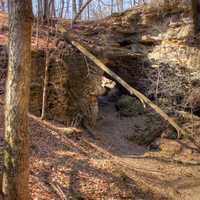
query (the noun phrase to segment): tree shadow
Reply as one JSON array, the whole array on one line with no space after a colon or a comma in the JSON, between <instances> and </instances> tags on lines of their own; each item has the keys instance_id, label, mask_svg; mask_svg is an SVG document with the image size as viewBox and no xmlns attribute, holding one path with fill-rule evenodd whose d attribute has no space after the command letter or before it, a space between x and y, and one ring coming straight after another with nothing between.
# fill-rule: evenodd
<instances>
[{"instance_id":1,"label":"tree shadow","mask_svg":"<svg viewBox=\"0 0 200 200\"><path fill-rule=\"evenodd\" d=\"M148 180L157 186L162 185L165 183L156 176L152 176L152 172L148 171L144 173L140 172L135 168L128 169L128 166L123 165L113 160L114 155L98 144L98 142L88 137L87 133L82 133L82 135L70 136L50 131L41 127L34 128L36 127L33 121L31 124L31 133L33 144L32 143L31 170L31 175L32 179L37 176L36 180L31 182L34 187L41 184L41 189L50 193L56 193L48 182L53 182L60 186L67 199L116 199L142 199L147 200L160 199L170 199L167 194L165 196L162 192L156 191L147 185L143 185L142 181L138 181L138 179Z\"/></svg>"}]
</instances>

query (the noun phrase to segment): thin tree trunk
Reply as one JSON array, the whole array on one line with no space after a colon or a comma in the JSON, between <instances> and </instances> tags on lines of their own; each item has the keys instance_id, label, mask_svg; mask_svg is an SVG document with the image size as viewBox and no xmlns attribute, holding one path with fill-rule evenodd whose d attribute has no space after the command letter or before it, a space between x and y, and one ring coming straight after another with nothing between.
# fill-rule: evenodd
<instances>
[{"instance_id":1,"label":"thin tree trunk","mask_svg":"<svg viewBox=\"0 0 200 200\"><path fill-rule=\"evenodd\" d=\"M63 18L64 14L65 1L63 0L61 0L61 5L60 14L60 18Z\"/></svg>"},{"instance_id":2,"label":"thin tree trunk","mask_svg":"<svg viewBox=\"0 0 200 200\"><path fill-rule=\"evenodd\" d=\"M49 37L48 35L47 44L46 54L45 69L44 82L43 91L42 106L42 108L41 119L45 119L46 113L47 95L47 91L48 81L49 77L48 79L48 73L49 57L49 52L48 47L49 41Z\"/></svg>"},{"instance_id":3,"label":"thin tree trunk","mask_svg":"<svg viewBox=\"0 0 200 200\"><path fill-rule=\"evenodd\" d=\"M9 14L9 29L10 33L9 48L9 55L8 74L6 87L5 122L5 142L4 161L3 184L2 189L5 200L26 200L30 199L28 189L29 165L29 145L28 122L27 118L29 101L30 85L31 59L31 33L33 17L32 16L32 4L31 0L8 0Z\"/></svg>"},{"instance_id":4,"label":"thin tree trunk","mask_svg":"<svg viewBox=\"0 0 200 200\"><path fill-rule=\"evenodd\" d=\"M55 5L55 1L54 0L50 0L48 6L48 14L47 18L57 17L56 16Z\"/></svg>"},{"instance_id":5,"label":"thin tree trunk","mask_svg":"<svg viewBox=\"0 0 200 200\"><path fill-rule=\"evenodd\" d=\"M111 16L113 14L114 2L115 1L111 0Z\"/></svg>"},{"instance_id":6,"label":"thin tree trunk","mask_svg":"<svg viewBox=\"0 0 200 200\"><path fill-rule=\"evenodd\" d=\"M90 5L88 3L87 10L87 17L89 21L90 19Z\"/></svg>"},{"instance_id":7,"label":"thin tree trunk","mask_svg":"<svg viewBox=\"0 0 200 200\"><path fill-rule=\"evenodd\" d=\"M123 10L123 4L124 4L123 0L119 0L120 8L120 12L124 11Z\"/></svg>"},{"instance_id":8,"label":"thin tree trunk","mask_svg":"<svg viewBox=\"0 0 200 200\"><path fill-rule=\"evenodd\" d=\"M38 12L37 13L36 26L36 45L38 49L39 34L39 20L40 16L39 12L40 14L39 9L40 9L39 4L39 0L38 1L37 6Z\"/></svg>"},{"instance_id":9,"label":"thin tree trunk","mask_svg":"<svg viewBox=\"0 0 200 200\"><path fill-rule=\"evenodd\" d=\"M72 0L72 19L74 19L77 14L77 9L76 0Z\"/></svg>"},{"instance_id":10,"label":"thin tree trunk","mask_svg":"<svg viewBox=\"0 0 200 200\"><path fill-rule=\"evenodd\" d=\"M45 119L46 113L47 97L47 92L49 91L47 91L49 76L48 72L49 66L49 30L48 28L47 37L46 53L45 68L44 80L43 93L42 104L42 108L41 119ZM48 20L49 22L49 19Z\"/></svg>"},{"instance_id":11,"label":"thin tree trunk","mask_svg":"<svg viewBox=\"0 0 200 200\"><path fill-rule=\"evenodd\" d=\"M44 22L48 22L47 21L49 14L49 7L48 0L44 0L44 4L43 8L44 6L43 17Z\"/></svg>"},{"instance_id":12,"label":"thin tree trunk","mask_svg":"<svg viewBox=\"0 0 200 200\"><path fill-rule=\"evenodd\" d=\"M1 6L2 11L5 11L5 1L4 0L0 0Z\"/></svg>"},{"instance_id":13,"label":"thin tree trunk","mask_svg":"<svg viewBox=\"0 0 200 200\"><path fill-rule=\"evenodd\" d=\"M78 8L79 12L81 8L83 3L83 0L79 0L79 10ZM81 15L80 13L79 19L81 20Z\"/></svg>"},{"instance_id":14,"label":"thin tree trunk","mask_svg":"<svg viewBox=\"0 0 200 200\"><path fill-rule=\"evenodd\" d=\"M37 0L38 8L38 10L37 13L38 11L39 21L41 21L43 20L43 4L42 0Z\"/></svg>"},{"instance_id":15,"label":"thin tree trunk","mask_svg":"<svg viewBox=\"0 0 200 200\"><path fill-rule=\"evenodd\" d=\"M119 4L119 0L116 0L117 12L120 12Z\"/></svg>"}]
</instances>

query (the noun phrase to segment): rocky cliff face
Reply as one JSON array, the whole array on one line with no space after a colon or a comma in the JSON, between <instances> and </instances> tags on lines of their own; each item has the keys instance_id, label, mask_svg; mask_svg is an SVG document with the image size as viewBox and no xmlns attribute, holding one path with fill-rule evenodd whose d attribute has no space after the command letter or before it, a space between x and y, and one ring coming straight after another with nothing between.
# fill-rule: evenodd
<instances>
[{"instance_id":1,"label":"rocky cliff face","mask_svg":"<svg viewBox=\"0 0 200 200\"><path fill-rule=\"evenodd\" d=\"M133 86L141 91L154 100L155 98L159 104L169 104L181 106L187 103L187 97L191 92L191 88L195 89L199 87L199 75L200 53L199 36L194 34L194 30L192 9L190 3L179 3L171 3L156 7L150 5L138 7L120 14L116 14L101 21L88 23L75 26L71 32L76 40L78 40L90 49L95 54L101 58L110 68L121 76L125 80Z\"/></svg>"}]
</instances>

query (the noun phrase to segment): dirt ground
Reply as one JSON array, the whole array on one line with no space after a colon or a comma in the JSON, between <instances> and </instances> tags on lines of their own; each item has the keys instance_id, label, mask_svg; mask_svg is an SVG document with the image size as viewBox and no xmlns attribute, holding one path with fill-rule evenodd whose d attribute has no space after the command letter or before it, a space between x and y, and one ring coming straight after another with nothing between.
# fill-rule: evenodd
<instances>
[{"instance_id":1,"label":"dirt ground","mask_svg":"<svg viewBox=\"0 0 200 200\"><path fill-rule=\"evenodd\" d=\"M154 152L151 152L147 146L139 146L127 138L141 127L146 125L144 123L148 115L144 116L137 116L130 118L120 118L113 105L113 103L102 107L99 121L96 128L90 133L84 132L71 135L55 132L42 126L33 120L30 120L30 133L32 142L31 147L30 170L30 181L31 199L36 200L82 199L89 200L119 200L124 199L129 200L162 200L166 199L195 200L199 200L200 180L200 166L198 165L200 157L195 148L183 144L179 141L165 139L165 141L161 144L162 150ZM0 110L0 138L1 157L2 159L3 139L3 109L1 105ZM183 159L184 163L177 161Z\"/></svg>"}]
</instances>

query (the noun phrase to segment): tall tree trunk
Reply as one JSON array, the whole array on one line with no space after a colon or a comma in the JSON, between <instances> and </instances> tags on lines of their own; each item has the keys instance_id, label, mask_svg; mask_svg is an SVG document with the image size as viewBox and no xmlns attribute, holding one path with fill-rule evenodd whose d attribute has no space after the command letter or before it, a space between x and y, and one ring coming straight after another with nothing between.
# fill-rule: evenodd
<instances>
[{"instance_id":1,"label":"tall tree trunk","mask_svg":"<svg viewBox=\"0 0 200 200\"><path fill-rule=\"evenodd\" d=\"M51 17L56 17L56 13L55 4L55 0L52 0L51 3L51 13L52 11Z\"/></svg>"},{"instance_id":2,"label":"tall tree trunk","mask_svg":"<svg viewBox=\"0 0 200 200\"><path fill-rule=\"evenodd\" d=\"M114 0L111 0L111 16L113 14L114 4Z\"/></svg>"},{"instance_id":3,"label":"tall tree trunk","mask_svg":"<svg viewBox=\"0 0 200 200\"><path fill-rule=\"evenodd\" d=\"M87 19L90 20L90 5L88 3L87 10Z\"/></svg>"},{"instance_id":4,"label":"tall tree trunk","mask_svg":"<svg viewBox=\"0 0 200 200\"><path fill-rule=\"evenodd\" d=\"M4 0L0 0L1 7L2 11L5 11L5 1Z\"/></svg>"},{"instance_id":5,"label":"tall tree trunk","mask_svg":"<svg viewBox=\"0 0 200 200\"><path fill-rule=\"evenodd\" d=\"M72 0L72 18L74 19L77 13L77 9L76 0Z\"/></svg>"},{"instance_id":6,"label":"tall tree trunk","mask_svg":"<svg viewBox=\"0 0 200 200\"><path fill-rule=\"evenodd\" d=\"M123 10L123 4L124 4L123 0L119 0L120 10L121 13Z\"/></svg>"},{"instance_id":7,"label":"tall tree trunk","mask_svg":"<svg viewBox=\"0 0 200 200\"><path fill-rule=\"evenodd\" d=\"M37 10L38 13L39 21L42 21L43 19L43 4L42 0L37 0L37 5L38 3L37 7L38 5L38 12Z\"/></svg>"},{"instance_id":8,"label":"tall tree trunk","mask_svg":"<svg viewBox=\"0 0 200 200\"><path fill-rule=\"evenodd\" d=\"M70 8L69 10L70 6L70 0L67 0L66 5L65 13L65 17L66 19L68 15L69 17L69 12Z\"/></svg>"},{"instance_id":9,"label":"tall tree trunk","mask_svg":"<svg viewBox=\"0 0 200 200\"><path fill-rule=\"evenodd\" d=\"M46 54L45 67L44 82L43 91L42 106L41 119L45 119L46 113L47 97L48 84L49 76L48 72L49 66L49 47L48 49L49 45L49 30L47 34L47 39Z\"/></svg>"},{"instance_id":10,"label":"tall tree trunk","mask_svg":"<svg viewBox=\"0 0 200 200\"><path fill-rule=\"evenodd\" d=\"M63 18L64 16L64 15L65 1L63 0L61 0L60 13L60 18Z\"/></svg>"},{"instance_id":11,"label":"tall tree trunk","mask_svg":"<svg viewBox=\"0 0 200 200\"><path fill-rule=\"evenodd\" d=\"M79 6L78 10L80 11L82 7L83 3L83 0L79 0ZM81 15L80 13L79 19L81 20Z\"/></svg>"},{"instance_id":12,"label":"tall tree trunk","mask_svg":"<svg viewBox=\"0 0 200 200\"><path fill-rule=\"evenodd\" d=\"M43 9L44 7L43 16L44 22L48 22L47 21L49 14L49 5L48 0L44 0L43 4L44 3Z\"/></svg>"},{"instance_id":13,"label":"tall tree trunk","mask_svg":"<svg viewBox=\"0 0 200 200\"><path fill-rule=\"evenodd\" d=\"M28 191L29 163L29 145L28 122L27 116L29 101L30 80L31 62L31 42L32 20L33 20L32 13L32 4L31 0L8 0L9 18L9 29L10 33L9 38L9 57L8 74L6 86L5 113L5 142L4 163L3 184L2 189L5 200L26 200L30 199Z\"/></svg>"},{"instance_id":14,"label":"tall tree trunk","mask_svg":"<svg viewBox=\"0 0 200 200\"><path fill-rule=\"evenodd\" d=\"M119 11L119 3L118 2L120 1L116 0L116 8L118 13Z\"/></svg>"}]
</instances>

